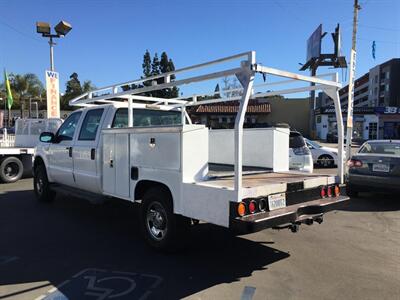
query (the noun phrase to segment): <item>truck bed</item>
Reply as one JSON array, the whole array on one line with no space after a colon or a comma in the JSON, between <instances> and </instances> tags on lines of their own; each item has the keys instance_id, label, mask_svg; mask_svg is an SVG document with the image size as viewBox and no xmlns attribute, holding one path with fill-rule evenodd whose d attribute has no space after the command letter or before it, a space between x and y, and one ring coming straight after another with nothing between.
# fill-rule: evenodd
<instances>
[{"instance_id":1,"label":"truck bed","mask_svg":"<svg viewBox=\"0 0 400 300\"><path fill-rule=\"evenodd\" d=\"M293 184L297 183L301 184L303 189L315 187L322 185L330 184L335 182L335 176L326 174L310 174L296 171L276 172L267 169L255 168L248 168L243 170L243 189L250 189L267 188L269 192L286 192L288 184ZM234 173L231 167L221 166L210 165L210 170L206 179L206 180L200 182L196 182L196 184L210 187L228 189L234 189Z\"/></svg>"}]
</instances>

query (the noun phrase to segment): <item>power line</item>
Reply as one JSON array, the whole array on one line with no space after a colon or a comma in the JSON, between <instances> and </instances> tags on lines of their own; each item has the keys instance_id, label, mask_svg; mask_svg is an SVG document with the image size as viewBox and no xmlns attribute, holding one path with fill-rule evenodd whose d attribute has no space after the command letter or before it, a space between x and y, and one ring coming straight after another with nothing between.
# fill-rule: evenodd
<instances>
[{"instance_id":1,"label":"power line","mask_svg":"<svg viewBox=\"0 0 400 300\"><path fill-rule=\"evenodd\" d=\"M382 27L372 26L359 24L360 27L363 27L373 29L388 31L400 31L400 28L396 28Z\"/></svg>"},{"instance_id":2,"label":"power line","mask_svg":"<svg viewBox=\"0 0 400 300\"><path fill-rule=\"evenodd\" d=\"M16 32L21 35L27 38L29 38L37 42L40 42L41 44L41 41L26 33L16 28L1 20L0 19L0 24L2 24L2 25L7 27L15 32Z\"/></svg>"}]
</instances>

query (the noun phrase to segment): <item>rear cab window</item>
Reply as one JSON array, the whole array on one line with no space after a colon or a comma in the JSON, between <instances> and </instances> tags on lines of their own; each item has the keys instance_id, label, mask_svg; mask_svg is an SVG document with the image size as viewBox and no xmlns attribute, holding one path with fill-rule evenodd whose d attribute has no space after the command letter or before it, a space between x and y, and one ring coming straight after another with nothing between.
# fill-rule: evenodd
<instances>
[{"instance_id":1,"label":"rear cab window","mask_svg":"<svg viewBox=\"0 0 400 300\"><path fill-rule=\"evenodd\" d=\"M181 111L150 110L152 109L133 109L133 126L136 127L160 126L177 125L181 125ZM112 125L112 128L123 128L128 127L128 108L120 108L116 111Z\"/></svg>"}]
</instances>

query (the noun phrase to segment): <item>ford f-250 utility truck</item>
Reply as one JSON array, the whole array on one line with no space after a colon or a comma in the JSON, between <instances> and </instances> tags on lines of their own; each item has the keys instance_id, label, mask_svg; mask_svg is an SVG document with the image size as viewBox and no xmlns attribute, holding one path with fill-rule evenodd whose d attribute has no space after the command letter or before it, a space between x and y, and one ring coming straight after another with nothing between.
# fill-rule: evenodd
<instances>
[{"instance_id":1,"label":"ford f-250 utility truck","mask_svg":"<svg viewBox=\"0 0 400 300\"><path fill-rule=\"evenodd\" d=\"M52 200L56 192L65 191L92 199L99 197L117 198L140 203L140 223L146 240L151 246L163 249L173 247L183 240L179 237L191 223L200 220L244 232L253 232L268 228L290 228L295 232L302 223L322 222L324 213L334 209L349 198L343 195L343 164L339 164L337 176L306 174L287 170L288 162L276 164L276 159L288 161L288 133L282 128L278 128L279 133L269 132L271 146L263 140L263 145L253 151L262 151L269 146L272 159L267 160L258 168L243 168L243 125L249 99L271 95L297 93L312 90L323 90L334 100L339 134L339 157L343 151L343 126L338 91L341 86L335 73L311 77L274 69L257 64L254 50L236 55L146 78L109 86L86 93L70 101L70 105L83 106L67 118L56 134L43 133L36 148L34 166L34 190L38 199L44 201ZM234 170L209 170L208 128L203 125L192 123L186 108L196 105L216 103L236 100L238 104L233 137ZM168 99L153 96L155 91L211 80L208 87L215 86L215 81L227 76L236 76L243 87L240 96L230 97L198 97L206 94L193 94L194 86L190 96ZM284 84L285 89L264 92L260 91L264 86ZM305 87L288 87L291 82L303 83ZM260 73L268 82L254 82ZM279 81L269 81L275 77L284 77ZM204 69L201 74L193 75L198 69ZM204 72L205 68L212 68L214 72ZM178 78L171 82L172 74ZM215 71L216 66L222 70Z\"/></svg>"}]
</instances>

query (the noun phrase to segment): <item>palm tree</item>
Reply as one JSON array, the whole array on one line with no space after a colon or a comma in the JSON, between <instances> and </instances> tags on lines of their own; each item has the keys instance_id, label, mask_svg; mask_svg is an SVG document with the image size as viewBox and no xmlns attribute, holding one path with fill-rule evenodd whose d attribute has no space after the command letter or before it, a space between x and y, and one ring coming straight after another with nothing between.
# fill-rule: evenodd
<instances>
[{"instance_id":1,"label":"palm tree","mask_svg":"<svg viewBox=\"0 0 400 300\"><path fill-rule=\"evenodd\" d=\"M15 99L20 102L21 112L21 116L23 116L23 111L24 105L27 100L31 98L37 98L41 99L41 96L44 90L42 82L39 79L36 74L30 73L21 75L19 74L15 75L11 74L10 77L10 81L11 89L13 90Z\"/></svg>"}]
</instances>

